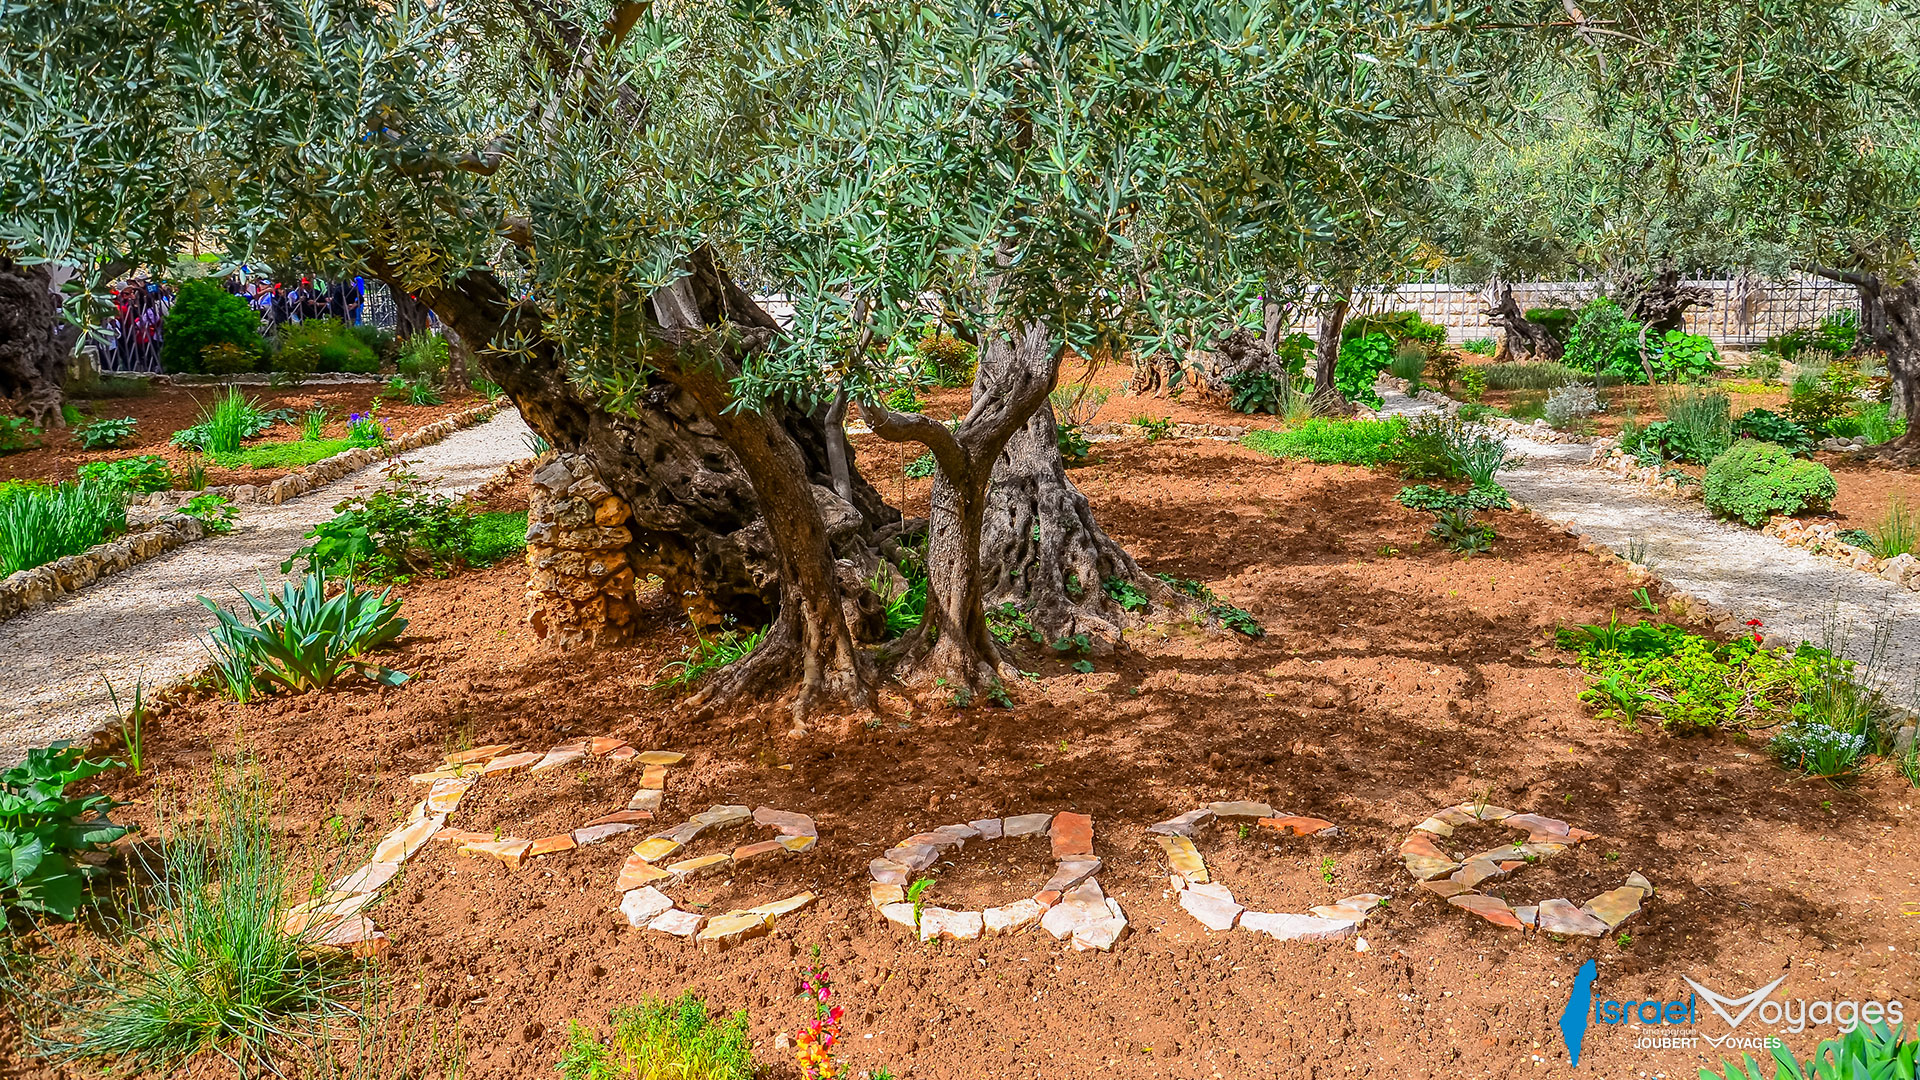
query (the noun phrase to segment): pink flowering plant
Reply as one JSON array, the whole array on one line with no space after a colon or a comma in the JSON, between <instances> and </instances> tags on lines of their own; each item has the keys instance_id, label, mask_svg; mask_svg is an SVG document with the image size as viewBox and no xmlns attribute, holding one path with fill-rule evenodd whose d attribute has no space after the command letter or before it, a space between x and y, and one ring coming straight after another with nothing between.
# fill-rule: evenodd
<instances>
[{"instance_id":1,"label":"pink flowering plant","mask_svg":"<svg viewBox=\"0 0 1920 1080\"><path fill-rule=\"evenodd\" d=\"M828 973L824 970L809 968L802 977L802 996L808 998L813 1006L814 1016L796 1031L794 1036L795 1054L804 1080L834 1080L842 1075L841 1068L833 1059L841 1037L840 1027L844 1012L842 1006L831 1003L833 993Z\"/></svg>"}]
</instances>

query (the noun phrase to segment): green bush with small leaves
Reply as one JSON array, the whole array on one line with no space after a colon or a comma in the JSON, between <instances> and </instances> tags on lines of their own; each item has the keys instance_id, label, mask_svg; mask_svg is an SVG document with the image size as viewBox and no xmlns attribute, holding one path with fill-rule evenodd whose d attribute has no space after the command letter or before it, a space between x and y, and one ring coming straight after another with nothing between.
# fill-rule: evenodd
<instances>
[{"instance_id":1,"label":"green bush with small leaves","mask_svg":"<svg viewBox=\"0 0 1920 1080\"><path fill-rule=\"evenodd\" d=\"M977 350L975 346L952 334L930 329L915 345L915 354L927 376L939 386L953 388L968 386L972 381L977 361Z\"/></svg>"},{"instance_id":2,"label":"green bush with small leaves","mask_svg":"<svg viewBox=\"0 0 1920 1080\"><path fill-rule=\"evenodd\" d=\"M182 282L163 322L160 355L162 367L167 373L195 373L203 371L204 355L210 346L229 344L249 358L248 370L261 351L260 318L245 298L228 293L224 287L211 279L197 278Z\"/></svg>"},{"instance_id":3,"label":"green bush with small leaves","mask_svg":"<svg viewBox=\"0 0 1920 1080\"><path fill-rule=\"evenodd\" d=\"M1743 439L1708 464L1704 480L1704 498L1707 509L1721 516L1735 518L1751 526L1763 525L1773 514L1793 515L1829 507L1838 490L1833 474L1822 464L1793 457L1786 449L1775 444Z\"/></svg>"},{"instance_id":4,"label":"green bush with small leaves","mask_svg":"<svg viewBox=\"0 0 1920 1080\"><path fill-rule=\"evenodd\" d=\"M1390 366L1395 354L1395 339L1384 333L1371 333L1342 342L1335 370L1335 385L1348 401L1377 408L1383 401L1373 387L1378 376Z\"/></svg>"},{"instance_id":5,"label":"green bush with small leaves","mask_svg":"<svg viewBox=\"0 0 1920 1080\"><path fill-rule=\"evenodd\" d=\"M1814 444L1813 433L1796 422L1764 408L1754 408L1743 413L1734 421L1733 432L1738 436L1776 444L1795 454L1803 454L1811 450Z\"/></svg>"},{"instance_id":6,"label":"green bush with small leaves","mask_svg":"<svg viewBox=\"0 0 1920 1080\"><path fill-rule=\"evenodd\" d=\"M79 467L78 476L83 481L139 492L167 491L173 487L173 477L169 463L163 458L156 455L141 455L112 461L90 463Z\"/></svg>"},{"instance_id":7,"label":"green bush with small leaves","mask_svg":"<svg viewBox=\"0 0 1920 1080\"><path fill-rule=\"evenodd\" d=\"M1581 308L1568 336L1563 361L1567 366L1588 374L1612 376L1626 382L1645 383L1647 378L1639 360L1639 339L1641 324L1633 319L1610 298L1597 298Z\"/></svg>"}]
</instances>

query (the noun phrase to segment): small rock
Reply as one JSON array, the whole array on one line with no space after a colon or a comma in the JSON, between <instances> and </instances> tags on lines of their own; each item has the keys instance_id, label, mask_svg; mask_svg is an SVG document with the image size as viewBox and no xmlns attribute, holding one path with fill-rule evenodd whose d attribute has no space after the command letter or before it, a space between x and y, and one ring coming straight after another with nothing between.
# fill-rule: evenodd
<instances>
[{"instance_id":1,"label":"small rock","mask_svg":"<svg viewBox=\"0 0 1920 1080\"><path fill-rule=\"evenodd\" d=\"M1003 818L1003 835L1008 838L1015 838L1039 835L1047 832L1052 819L1052 814L1029 814Z\"/></svg>"},{"instance_id":2,"label":"small rock","mask_svg":"<svg viewBox=\"0 0 1920 1080\"><path fill-rule=\"evenodd\" d=\"M625 891L619 908L627 918L630 925L634 927L646 926L666 911L673 907L673 900L649 885Z\"/></svg>"},{"instance_id":3,"label":"small rock","mask_svg":"<svg viewBox=\"0 0 1920 1080\"><path fill-rule=\"evenodd\" d=\"M1269 804L1243 801L1209 803L1207 809L1215 816L1224 818L1233 817L1272 818L1276 816L1275 812Z\"/></svg>"},{"instance_id":4,"label":"small rock","mask_svg":"<svg viewBox=\"0 0 1920 1080\"><path fill-rule=\"evenodd\" d=\"M901 865L911 871L921 871L934 864L939 859L940 853L939 849L927 844L905 844L887 850L884 854L884 858Z\"/></svg>"},{"instance_id":5,"label":"small rock","mask_svg":"<svg viewBox=\"0 0 1920 1080\"><path fill-rule=\"evenodd\" d=\"M1610 929L1615 929L1639 911L1646 894L1636 887L1628 885L1600 894L1582 906L1580 910L1600 920Z\"/></svg>"},{"instance_id":6,"label":"small rock","mask_svg":"<svg viewBox=\"0 0 1920 1080\"><path fill-rule=\"evenodd\" d=\"M991 935L1016 933L1039 922L1046 909L1033 899L1024 899L1004 906L986 909L982 914L984 933Z\"/></svg>"},{"instance_id":7,"label":"small rock","mask_svg":"<svg viewBox=\"0 0 1920 1080\"><path fill-rule=\"evenodd\" d=\"M1204 860L1191 840L1185 835L1157 835L1156 840L1166 854L1170 867L1189 882L1202 883L1210 880Z\"/></svg>"},{"instance_id":8,"label":"small rock","mask_svg":"<svg viewBox=\"0 0 1920 1080\"><path fill-rule=\"evenodd\" d=\"M880 910L885 920L908 929L917 932L914 905L905 902L885 904Z\"/></svg>"},{"instance_id":9,"label":"small rock","mask_svg":"<svg viewBox=\"0 0 1920 1080\"><path fill-rule=\"evenodd\" d=\"M919 929L920 941L930 941L939 939L958 940L976 940L983 934L983 913L972 911L957 911L936 907L922 907Z\"/></svg>"},{"instance_id":10,"label":"small rock","mask_svg":"<svg viewBox=\"0 0 1920 1080\"><path fill-rule=\"evenodd\" d=\"M1539 904L1538 921L1539 929L1543 931L1577 936L1602 937L1610 928L1602 920L1574 906L1570 901L1563 899L1551 899Z\"/></svg>"},{"instance_id":11,"label":"small rock","mask_svg":"<svg viewBox=\"0 0 1920 1080\"><path fill-rule=\"evenodd\" d=\"M989 840L1002 838L1002 824L999 818L970 821L968 825L978 833L981 839Z\"/></svg>"},{"instance_id":12,"label":"small rock","mask_svg":"<svg viewBox=\"0 0 1920 1080\"><path fill-rule=\"evenodd\" d=\"M1301 914L1246 911L1238 918L1239 929L1266 934L1278 940L1324 941L1344 938L1354 933L1354 923L1326 919Z\"/></svg>"},{"instance_id":13,"label":"small rock","mask_svg":"<svg viewBox=\"0 0 1920 1080\"><path fill-rule=\"evenodd\" d=\"M1059 860L1074 856L1084 856L1093 854L1093 822L1091 816L1072 812L1062 812L1054 816L1050 832L1053 858Z\"/></svg>"},{"instance_id":14,"label":"small rock","mask_svg":"<svg viewBox=\"0 0 1920 1080\"><path fill-rule=\"evenodd\" d=\"M877 858L870 861L869 870L871 878L878 883L905 886L910 872L906 866L887 858Z\"/></svg>"},{"instance_id":15,"label":"small rock","mask_svg":"<svg viewBox=\"0 0 1920 1080\"><path fill-rule=\"evenodd\" d=\"M1179 904L1192 916L1210 931L1223 931L1232 929L1245 909L1239 904L1200 892L1194 889L1189 889L1179 893Z\"/></svg>"},{"instance_id":16,"label":"small rock","mask_svg":"<svg viewBox=\"0 0 1920 1080\"><path fill-rule=\"evenodd\" d=\"M1213 819L1213 811L1205 809L1197 809L1149 826L1147 832L1151 834L1190 837L1195 830Z\"/></svg>"}]
</instances>

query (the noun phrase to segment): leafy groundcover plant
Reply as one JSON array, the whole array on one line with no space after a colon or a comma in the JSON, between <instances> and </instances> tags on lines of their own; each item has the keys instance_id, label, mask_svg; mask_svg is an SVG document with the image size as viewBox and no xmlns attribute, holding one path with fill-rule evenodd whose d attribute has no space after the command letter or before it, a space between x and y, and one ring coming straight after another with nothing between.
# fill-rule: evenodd
<instances>
[{"instance_id":1,"label":"leafy groundcover plant","mask_svg":"<svg viewBox=\"0 0 1920 1080\"><path fill-rule=\"evenodd\" d=\"M81 750L64 742L30 750L24 763L0 774L0 918L13 909L70 921L84 900L86 879L99 871L77 857L100 850L129 831L127 827L113 824L106 815L119 804L102 794L75 795L67 788L120 764L114 761L85 761Z\"/></svg>"},{"instance_id":2,"label":"leafy groundcover plant","mask_svg":"<svg viewBox=\"0 0 1920 1080\"><path fill-rule=\"evenodd\" d=\"M1313 418L1295 427L1277 431L1260 430L1249 432L1240 440L1243 445L1267 456L1303 459L1316 462L1370 466L1395 460L1408 423L1398 417L1381 420L1344 420Z\"/></svg>"},{"instance_id":3,"label":"leafy groundcover plant","mask_svg":"<svg viewBox=\"0 0 1920 1080\"><path fill-rule=\"evenodd\" d=\"M703 1001L690 992L671 1003L655 999L613 1012L611 1040L604 1042L577 1020L569 1024L569 1044L557 1067L564 1080L652 1080L657 1077L678 1080L751 1080L754 1072L744 1010L723 1021L716 1021Z\"/></svg>"},{"instance_id":4,"label":"leafy groundcover plant","mask_svg":"<svg viewBox=\"0 0 1920 1080\"><path fill-rule=\"evenodd\" d=\"M1829 506L1838 491L1834 476L1823 464L1795 458L1780 446L1743 439L1712 460L1705 473L1703 494L1707 509L1721 516L1735 518L1757 528L1775 514L1792 515Z\"/></svg>"},{"instance_id":5,"label":"leafy groundcover plant","mask_svg":"<svg viewBox=\"0 0 1920 1080\"><path fill-rule=\"evenodd\" d=\"M327 688L342 674L355 670L382 685L400 685L410 676L363 660L365 654L397 638L408 622L398 616L402 601L388 590L375 594L361 589L349 578L335 595L329 596L329 578L318 570L273 592L263 587L261 594L239 592L249 612L240 616L203 596L198 598L216 617L204 643L229 694L244 704L263 687L297 694Z\"/></svg>"}]
</instances>

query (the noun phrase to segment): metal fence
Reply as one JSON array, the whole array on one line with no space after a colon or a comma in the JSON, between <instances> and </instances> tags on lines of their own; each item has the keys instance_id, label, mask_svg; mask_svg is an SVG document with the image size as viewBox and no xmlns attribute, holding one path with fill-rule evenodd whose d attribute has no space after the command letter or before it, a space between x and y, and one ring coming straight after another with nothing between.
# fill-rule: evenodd
<instances>
[{"instance_id":1,"label":"metal fence","mask_svg":"<svg viewBox=\"0 0 1920 1080\"><path fill-rule=\"evenodd\" d=\"M1767 280L1751 277L1683 279L1682 284L1706 290L1707 300L1686 310L1685 329L1725 346L1753 346L1792 330L1813 325L1831 313L1859 310L1859 296L1852 286L1818 277L1795 277ZM1349 317L1414 310L1425 320L1447 328L1450 343L1499 335L1485 314L1491 303L1486 288L1430 283L1409 283L1368 288L1358 294ZM1593 280L1513 283L1514 300L1520 308L1561 307L1577 308L1602 292L1603 283ZM1319 317L1308 313L1295 321L1292 330L1318 335Z\"/></svg>"}]
</instances>

